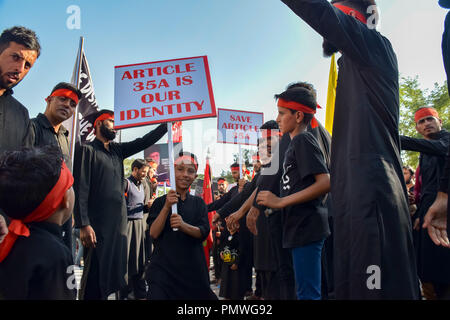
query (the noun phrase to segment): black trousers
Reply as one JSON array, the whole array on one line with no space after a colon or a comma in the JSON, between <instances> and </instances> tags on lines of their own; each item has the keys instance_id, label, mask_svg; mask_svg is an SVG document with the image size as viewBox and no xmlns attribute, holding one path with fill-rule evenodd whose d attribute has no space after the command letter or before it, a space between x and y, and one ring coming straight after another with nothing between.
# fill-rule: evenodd
<instances>
[{"instance_id":1,"label":"black trousers","mask_svg":"<svg viewBox=\"0 0 450 320\"><path fill-rule=\"evenodd\" d=\"M296 300L295 284L295 280L291 254L289 250L282 247L282 217L280 211L275 211L268 217L270 233L272 237L273 249L276 261L277 269L276 274L279 284L279 293L274 295L279 299L284 300Z\"/></svg>"}]
</instances>

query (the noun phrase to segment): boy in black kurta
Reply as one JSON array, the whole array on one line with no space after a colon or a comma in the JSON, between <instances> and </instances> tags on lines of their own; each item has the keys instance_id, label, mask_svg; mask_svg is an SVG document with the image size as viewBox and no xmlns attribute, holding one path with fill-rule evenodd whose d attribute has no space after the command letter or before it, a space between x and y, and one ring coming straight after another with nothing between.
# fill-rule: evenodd
<instances>
[{"instance_id":1,"label":"boy in black kurta","mask_svg":"<svg viewBox=\"0 0 450 320\"><path fill-rule=\"evenodd\" d=\"M0 207L11 219L7 236L0 245L0 299L27 300L56 300L75 299L76 291L75 277L71 268L73 262L70 250L63 244L61 225L70 218L74 203L73 178L64 162L57 146L49 146L41 149L28 149L23 151L5 152L0 159Z\"/></svg>"},{"instance_id":2,"label":"boy in black kurta","mask_svg":"<svg viewBox=\"0 0 450 320\"><path fill-rule=\"evenodd\" d=\"M210 228L206 205L202 199L191 195L188 191L191 184L197 176L196 172L198 167L196 157L192 154L184 152L175 160L175 168L176 190L170 190L167 195L157 198L150 209L148 220L150 227L150 235L153 239L154 247L148 270L149 300L208 300L217 298L210 288L209 277L202 244L210 232ZM173 204L177 204L178 214L171 214L171 208ZM179 230L174 231L175 227Z\"/></svg>"}]
</instances>

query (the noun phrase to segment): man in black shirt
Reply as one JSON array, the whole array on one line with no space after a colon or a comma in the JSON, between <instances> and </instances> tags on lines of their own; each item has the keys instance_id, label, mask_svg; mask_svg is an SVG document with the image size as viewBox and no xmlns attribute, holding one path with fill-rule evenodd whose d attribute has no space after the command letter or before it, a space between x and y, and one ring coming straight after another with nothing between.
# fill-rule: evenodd
<instances>
[{"instance_id":1,"label":"man in black shirt","mask_svg":"<svg viewBox=\"0 0 450 320\"><path fill-rule=\"evenodd\" d=\"M48 145L54 145L58 146L62 153L67 167L72 171L72 162L70 154L70 144L68 140L68 130L61 124L66 120L70 118L74 113L79 100L82 96L81 91L71 84L62 82L56 85L51 92L50 96L46 98L47 105L44 113L39 113L37 117L31 120L31 131L33 139L33 145L37 147ZM72 229L73 219L71 218L62 227L64 233L63 238L66 245L72 250Z\"/></svg>"},{"instance_id":2,"label":"man in black shirt","mask_svg":"<svg viewBox=\"0 0 450 320\"><path fill-rule=\"evenodd\" d=\"M441 181L439 191L435 201L425 216L423 228L427 228L430 237L436 245L441 245L450 249L450 243L448 238L447 231L450 230L450 206L448 206L448 194L450 170L450 145L447 153L446 166ZM442 40L442 48L443 60L447 78L448 91L450 92L450 83L449 79L450 73L450 11L445 18L445 27ZM439 5L446 9L450 9L450 0L439 0Z\"/></svg>"},{"instance_id":3,"label":"man in black shirt","mask_svg":"<svg viewBox=\"0 0 450 320\"><path fill-rule=\"evenodd\" d=\"M84 299L106 299L110 294L125 288L127 281L127 213L124 194L124 175L123 160L128 157L149 147L162 138L167 131L167 124L162 124L142 137L130 142L120 143L113 142L116 132L113 128L114 124L114 112L107 110L102 110L97 113L94 125L96 138L93 142L77 147L75 152L74 167L74 187L76 198L74 211L75 227L80 229L80 238L85 248L85 265L82 279L80 297Z\"/></svg>"},{"instance_id":4,"label":"man in black shirt","mask_svg":"<svg viewBox=\"0 0 450 320\"><path fill-rule=\"evenodd\" d=\"M16 150L23 146L31 146L30 125L28 110L12 96L13 93L12 88L18 84L27 74L39 56L40 52L40 46L35 33L32 31L23 27L15 27L3 31L0 37L0 153L6 150Z\"/></svg>"}]
</instances>

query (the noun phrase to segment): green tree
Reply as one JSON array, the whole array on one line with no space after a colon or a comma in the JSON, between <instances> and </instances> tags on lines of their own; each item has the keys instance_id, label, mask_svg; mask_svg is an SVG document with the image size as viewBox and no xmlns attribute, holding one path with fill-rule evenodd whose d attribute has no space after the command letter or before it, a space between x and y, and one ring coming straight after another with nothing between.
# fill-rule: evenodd
<instances>
[{"instance_id":1,"label":"green tree","mask_svg":"<svg viewBox=\"0 0 450 320\"><path fill-rule=\"evenodd\" d=\"M132 158L126 158L128 159L124 159L123 163L124 167L124 174L125 178L129 177L131 174L131 166L133 162L136 159Z\"/></svg>"},{"instance_id":2,"label":"green tree","mask_svg":"<svg viewBox=\"0 0 450 320\"><path fill-rule=\"evenodd\" d=\"M244 161L246 167L248 168L252 166L252 163L250 151L251 150L242 148L242 157ZM239 163L239 153L235 153L237 154L233 154L233 161Z\"/></svg>"},{"instance_id":3,"label":"green tree","mask_svg":"<svg viewBox=\"0 0 450 320\"><path fill-rule=\"evenodd\" d=\"M418 138L424 138L416 131L415 127L414 114L419 108L428 106L433 107L437 110L443 123L443 128L449 130L450 128L450 113L448 109L450 101L446 82L441 85L437 83L434 84L434 88L432 90L426 89L425 90L421 89L418 76L411 78L413 77L402 78L400 82L400 117L399 130L401 135ZM419 152L402 151L402 159L404 164L416 168L419 162Z\"/></svg>"}]
</instances>

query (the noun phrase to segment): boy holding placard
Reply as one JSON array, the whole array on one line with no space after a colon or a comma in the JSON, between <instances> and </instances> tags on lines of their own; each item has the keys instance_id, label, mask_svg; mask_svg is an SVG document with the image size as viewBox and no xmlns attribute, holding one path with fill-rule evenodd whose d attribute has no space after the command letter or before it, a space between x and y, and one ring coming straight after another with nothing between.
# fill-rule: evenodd
<instances>
[{"instance_id":1,"label":"boy holding placard","mask_svg":"<svg viewBox=\"0 0 450 320\"><path fill-rule=\"evenodd\" d=\"M210 288L209 275L204 255L202 243L206 238L210 231L207 209L203 199L189 194L189 188L197 176L198 163L195 155L188 152L183 152L178 155L174 162L175 172L176 190L170 190L167 195L157 198L150 209L148 221L150 228L150 235L153 239L154 249L148 270L149 290L149 300L209 300L217 298ZM171 209L173 204L177 204L178 214L171 214Z\"/></svg>"}]
</instances>

